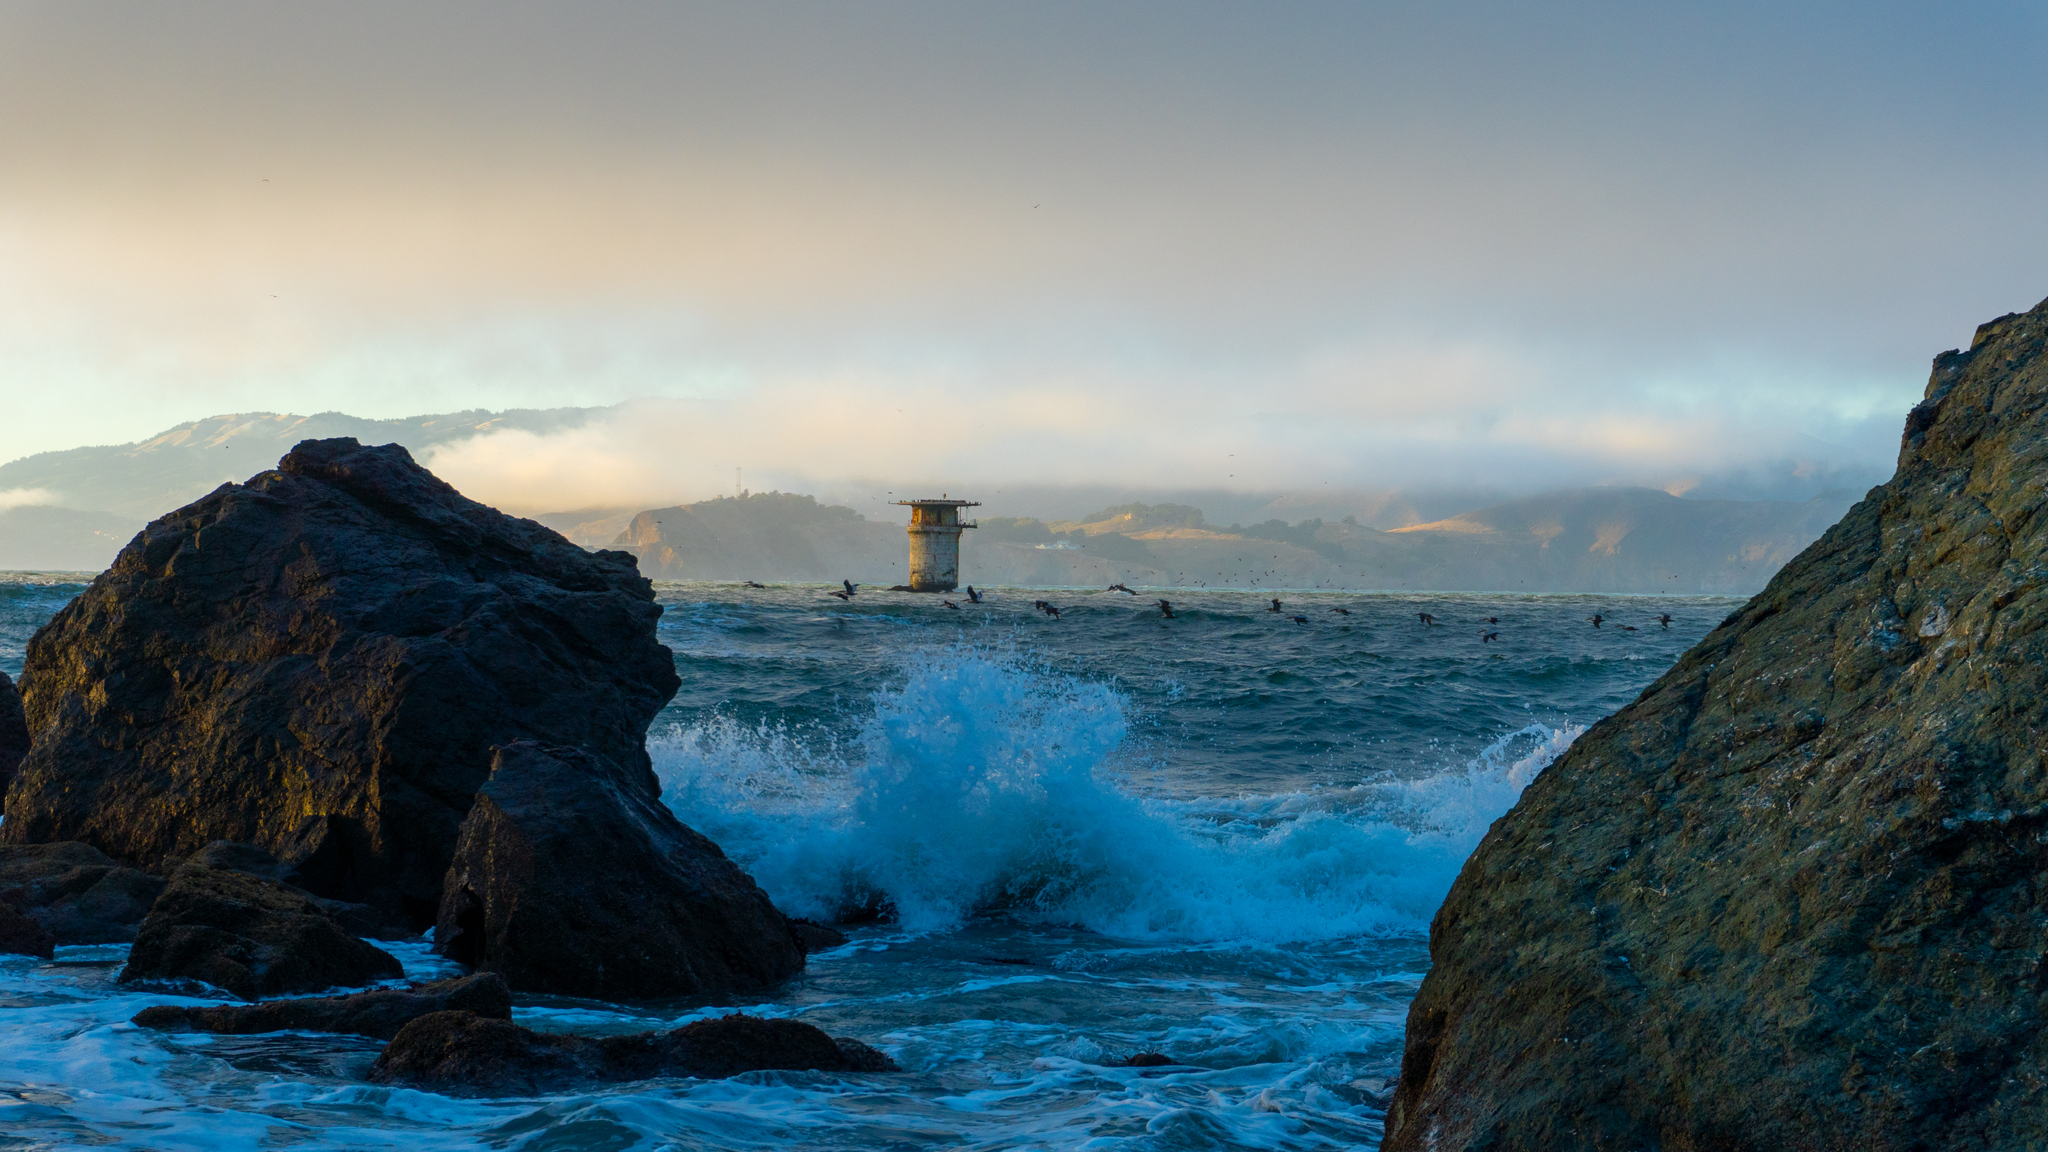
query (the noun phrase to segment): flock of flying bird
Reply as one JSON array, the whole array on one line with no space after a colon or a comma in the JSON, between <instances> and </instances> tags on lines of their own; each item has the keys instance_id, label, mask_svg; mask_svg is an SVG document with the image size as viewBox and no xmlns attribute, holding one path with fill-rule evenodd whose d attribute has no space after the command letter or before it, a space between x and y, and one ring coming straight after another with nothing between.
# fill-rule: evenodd
<instances>
[{"instance_id":1,"label":"flock of flying bird","mask_svg":"<svg viewBox=\"0 0 2048 1152\"><path fill-rule=\"evenodd\" d=\"M843 590L831 590L828 595L850 602L856 595L860 584L842 579ZM1033 608L1053 619L1060 618L1061 609L1045 600L1033 601ZM1156 602L1164 618L1171 619L1176 616L1171 600L1160 598ZM984 593L969 584L965 589L970 603L979 604L984 602ZM1135 597L1140 594L1122 582L1108 586L1107 591L1124 593ZM1674 618L1666 612L1651 618L1667 631ZM1426 612L1417 612L1419 622L1426 627L1438 624L1435 616ZM1499 630L1482 630L1480 634L1483 644L1499 639ZM1281 613L1285 611L1282 600L1274 596L1266 612ZM1597 612L1586 619L1598 630L1608 618ZM1288 618L1299 626L1309 625L1310 617L1291 613ZM1332 613L1350 616L1350 608L1338 606L1326 610ZM941 600L946 609L959 610L961 605L951 600ZM1491 616L1482 618L1487 625L1497 626L1500 618ZM1637 626L1617 625L1619 631L1638 631ZM750 588L765 588L762 584L749 580L744 585Z\"/></svg>"}]
</instances>

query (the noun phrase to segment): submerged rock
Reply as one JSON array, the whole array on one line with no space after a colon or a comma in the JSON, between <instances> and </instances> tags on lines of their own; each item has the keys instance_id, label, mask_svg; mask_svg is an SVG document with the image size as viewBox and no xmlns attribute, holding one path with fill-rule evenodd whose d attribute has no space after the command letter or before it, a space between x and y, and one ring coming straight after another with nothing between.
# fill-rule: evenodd
<instances>
[{"instance_id":1,"label":"submerged rock","mask_svg":"<svg viewBox=\"0 0 2048 1152\"><path fill-rule=\"evenodd\" d=\"M1387 1125L1387 1152L1499 1149L1937 1149L2042 1147L2048 1136L2048 664L2048 306L1983 325L1970 349L1937 357L1925 401L1909 417L1897 472L1629 706L1593 727L1533 783L1467 862L1432 928L1432 966L1410 1011L1403 1068Z\"/></svg>"},{"instance_id":2,"label":"submerged rock","mask_svg":"<svg viewBox=\"0 0 2048 1152\"><path fill-rule=\"evenodd\" d=\"M0 846L0 899L43 926L60 945L123 943L134 940L136 932L166 884L165 878L119 865L92 846L74 841L20 846Z\"/></svg>"},{"instance_id":3,"label":"submerged rock","mask_svg":"<svg viewBox=\"0 0 2048 1152\"><path fill-rule=\"evenodd\" d=\"M356 1034L390 1040L410 1021L438 1012L466 1012L485 1019L511 1020L511 996L503 980L492 973L422 984L408 989L380 989L336 997L316 997L273 1000L247 1005L184 1006L162 1005L146 1008L131 1021L139 1026L168 1031L250 1034L290 1030Z\"/></svg>"},{"instance_id":4,"label":"submerged rock","mask_svg":"<svg viewBox=\"0 0 2048 1152\"><path fill-rule=\"evenodd\" d=\"M189 863L179 868L139 929L120 980L124 982L200 980L247 999L352 986L403 976L402 967L394 957L346 932L318 903L290 886L248 874Z\"/></svg>"},{"instance_id":5,"label":"submerged rock","mask_svg":"<svg viewBox=\"0 0 2048 1152\"><path fill-rule=\"evenodd\" d=\"M31 955L47 960L54 956L55 937L38 922L22 913L9 903L0 902L0 954Z\"/></svg>"},{"instance_id":6,"label":"submerged rock","mask_svg":"<svg viewBox=\"0 0 2048 1152\"><path fill-rule=\"evenodd\" d=\"M431 922L459 827L500 743L527 736L586 748L623 767L649 796L659 791L643 746L647 725L681 683L654 630L661 609L627 553L587 553L552 531L466 499L395 445L369 448L347 438L301 442L273 470L221 489L148 525L88 588L30 641L24 678L27 722L37 736L10 789L0 843L80 840L141 868L185 858L215 839L255 844L295 869L301 884L323 897L376 904L422 927Z\"/></svg>"},{"instance_id":7,"label":"submerged rock","mask_svg":"<svg viewBox=\"0 0 2048 1152\"><path fill-rule=\"evenodd\" d=\"M897 1066L884 1054L857 1040L831 1037L813 1026L790 1020L769 1020L738 1014L699 1021L671 1032L602 1037L547 1034L464 1012L445 1012L417 1019L407 1025L377 1059L369 1079L461 1094L530 1095L596 1082L617 1082L668 1076L716 1078L763 1070L850 1072L894 1072Z\"/></svg>"},{"instance_id":8,"label":"submerged rock","mask_svg":"<svg viewBox=\"0 0 2048 1152\"><path fill-rule=\"evenodd\" d=\"M13 680L5 672L0 672L0 813L4 813L4 801L5 793L15 774L18 764L28 751L31 741L21 696Z\"/></svg>"},{"instance_id":9,"label":"submerged rock","mask_svg":"<svg viewBox=\"0 0 2048 1152\"><path fill-rule=\"evenodd\" d=\"M515 990L615 999L663 997L765 987L788 979L803 968L805 951L764 892L711 841L679 822L628 770L585 751L521 740L501 747L465 824L447 876L435 935L437 952L480 970L501 973Z\"/></svg>"}]
</instances>

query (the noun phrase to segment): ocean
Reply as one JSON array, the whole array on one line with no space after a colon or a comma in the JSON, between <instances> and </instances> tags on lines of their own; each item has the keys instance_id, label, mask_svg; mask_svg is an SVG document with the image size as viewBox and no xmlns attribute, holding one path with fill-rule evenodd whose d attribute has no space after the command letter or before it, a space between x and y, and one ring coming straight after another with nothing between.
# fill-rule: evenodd
<instances>
[{"instance_id":1,"label":"ocean","mask_svg":"<svg viewBox=\"0 0 2048 1152\"><path fill-rule=\"evenodd\" d=\"M885 1049L904 1069L894 1074L753 1073L721 1081L667 1080L540 1098L463 1100L362 1082L378 1041L314 1034L227 1037L157 1033L126 1022L145 1005L190 1001L117 985L122 946L60 948L56 962L0 957L0 1148L785 1149L1327 1149L1377 1146L1388 1082L1398 1073L1406 1008L1428 966L1427 927L1463 861L1493 822L1584 727L1629 701L1742 602L1732 598L1170 591L1176 617L1123 593L998 589L984 603L867 591L845 604L813 586L662 585L663 637L684 683L648 743L670 806L744 865L787 913L826 920L858 908L873 916L773 996L634 1004L522 997L514 1019L533 1028L594 1033L666 1028L730 1010L797 1018ZM74 577L0 575L0 670L17 674L32 632L83 587ZM415 980L453 973L423 940L385 942ZM1174 1067L1122 1066L1143 1052L1165 1053Z\"/></svg>"}]
</instances>

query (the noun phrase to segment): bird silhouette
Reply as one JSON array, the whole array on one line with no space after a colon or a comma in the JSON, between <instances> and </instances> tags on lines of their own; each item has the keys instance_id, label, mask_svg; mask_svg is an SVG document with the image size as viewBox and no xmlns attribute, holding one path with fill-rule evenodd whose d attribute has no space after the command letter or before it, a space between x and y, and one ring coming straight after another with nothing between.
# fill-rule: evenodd
<instances>
[{"instance_id":1,"label":"bird silhouette","mask_svg":"<svg viewBox=\"0 0 2048 1152\"><path fill-rule=\"evenodd\" d=\"M1426 626L1432 625L1436 622L1433 615L1421 612L1417 613L1420 622Z\"/></svg>"},{"instance_id":2,"label":"bird silhouette","mask_svg":"<svg viewBox=\"0 0 2048 1152\"><path fill-rule=\"evenodd\" d=\"M1597 613L1587 619L1593 624L1596 629L1600 628L1604 619L1603 615Z\"/></svg>"},{"instance_id":3,"label":"bird silhouette","mask_svg":"<svg viewBox=\"0 0 2048 1152\"><path fill-rule=\"evenodd\" d=\"M758 589L765 588L765 585L752 580L748 580L743 583L745 587Z\"/></svg>"},{"instance_id":4,"label":"bird silhouette","mask_svg":"<svg viewBox=\"0 0 2048 1152\"><path fill-rule=\"evenodd\" d=\"M1266 610L1277 613L1282 610L1282 602L1277 598L1271 598L1271 606Z\"/></svg>"},{"instance_id":5,"label":"bird silhouette","mask_svg":"<svg viewBox=\"0 0 2048 1152\"><path fill-rule=\"evenodd\" d=\"M1634 626L1623 625L1619 626L1619 630L1628 631L1634 631L1639 630Z\"/></svg>"},{"instance_id":6,"label":"bird silhouette","mask_svg":"<svg viewBox=\"0 0 2048 1152\"><path fill-rule=\"evenodd\" d=\"M1340 607L1330 608L1329 611L1341 614L1350 615L1348 608Z\"/></svg>"},{"instance_id":7,"label":"bird silhouette","mask_svg":"<svg viewBox=\"0 0 2048 1152\"><path fill-rule=\"evenodd\" d=\"M1483 619L1486 623L1496 625L1499 623L1498 618L1490 616Z\"/></svg>"},{"instance_id":8,"label":"bird silhouette","mask_svg":"<svg viewBox=\"0 0 2048 1152\"><path fill-rule=\"evenodd\" d=\"M857 593L858 585L843 578L842 583L846 593L849 597Z\"/></svg>"},{"instance_id":9,"label":"bird silhouette","mask_svg":"<svg viewBox=\"0 0 2048 1152\"><path fill-rule=\"evenodd\" d=\"M1294 615L1289 618L1299 625L1306 625L1310 622L1306 616Z\"/></svg>"},{"instance_id":10,"label":"bird silhouette","mask_svg":"<svg viewBox=\"0 0 2048 1152\"><path fill-rule=\"evenodd\" d=\"M966 588L970 601L978 604L982 602L982 594L971 585Z\"/></svg>"},{"instance_id":11,"label":"bird silhouette","mask_svg":"<svg viewBox=\"0 0 2048 1152\"><path fill-rule=\"evenodd\" d=\"M828 595L841 599L843 601L850 601L853 595L852 593L838 590L828 591Z\"/></svg>"},{"instance_id":12,"label":"bird silhouette","mask_svg":"<svg viewBox=\"0 0 2048 1152\"><path fill-rule=\"evenodd\" d=\"M1655 618L1665 630L1668 630L1670 624L1673 618L1667 613L1662 614Z\"/></svg>"},{"instance_id":13,"label":"bird silhouette","mask_svg":"<svg viewBox=\"0 0 2048 1152\"><path fill-rule=\"evenodd\" d=\"M959 610L959 605L951 601L942 601L943 607L950 609Z\"/></svg>"},{"instance_id":14,"label":"bird silhouette","mask_svg":"<svg viewBox=\"0 0 2048 1152\"><path fill-rule=\"evenodd\" d=\"M1483 643L1490 642L1498 638L1499 634L1497 631L1482 631L1481 638Z\"/></svg>"}]
</instances>

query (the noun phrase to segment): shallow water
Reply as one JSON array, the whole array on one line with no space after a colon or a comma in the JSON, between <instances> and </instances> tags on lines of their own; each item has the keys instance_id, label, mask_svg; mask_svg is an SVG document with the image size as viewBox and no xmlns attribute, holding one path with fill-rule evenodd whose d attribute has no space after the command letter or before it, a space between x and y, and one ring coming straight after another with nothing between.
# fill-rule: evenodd
<instances>
[{"instance_id":1,"label":"shallow water","mask_svg":"<svg viewBox=\"0 0 2048 1152\"><path fill-rule=\"evenodd\" d=\"M662 1081L544 1099L468 1101L362 1084L375 1041L304 1035L226 1038L153 1034L124 1023L143 1006L177 999L116 986L118 948L61 949L59 964L0 959L0 1147L320 1147L1021 1149L1334 1148L1377 1144L1385 1082L1397 1072L1406 1006L1427 966L1427 922L1484 829L1585 725L1625 703L1738 604L1733 599L1284 593L1285 612L1267 612L1264 593L1174 596L1176 619L1122 594L1002 590L984 607L869 591L844 604L814 587L661 586L663 630L685 684L649 737L668 803L748 867L787 912L823 916L860 904L892 909L893 921L863 925L770 999L628 1005L527 999L515 1014L533 1027L590 1032L664 1027L732 1009L797 1017L888 1050L906 1070L890 1075L752 1074L727 1081ZM28 634L80 586L0 576L0 670L18 671ZM423 942L392 944L415 977L440 970ZM1180 1067L1132 1069L1116 1063L1142 1050L1167 1053ZM1063 609L1057 621L1030 608L1041 597Z\"/></svg>"}]
</instances>

